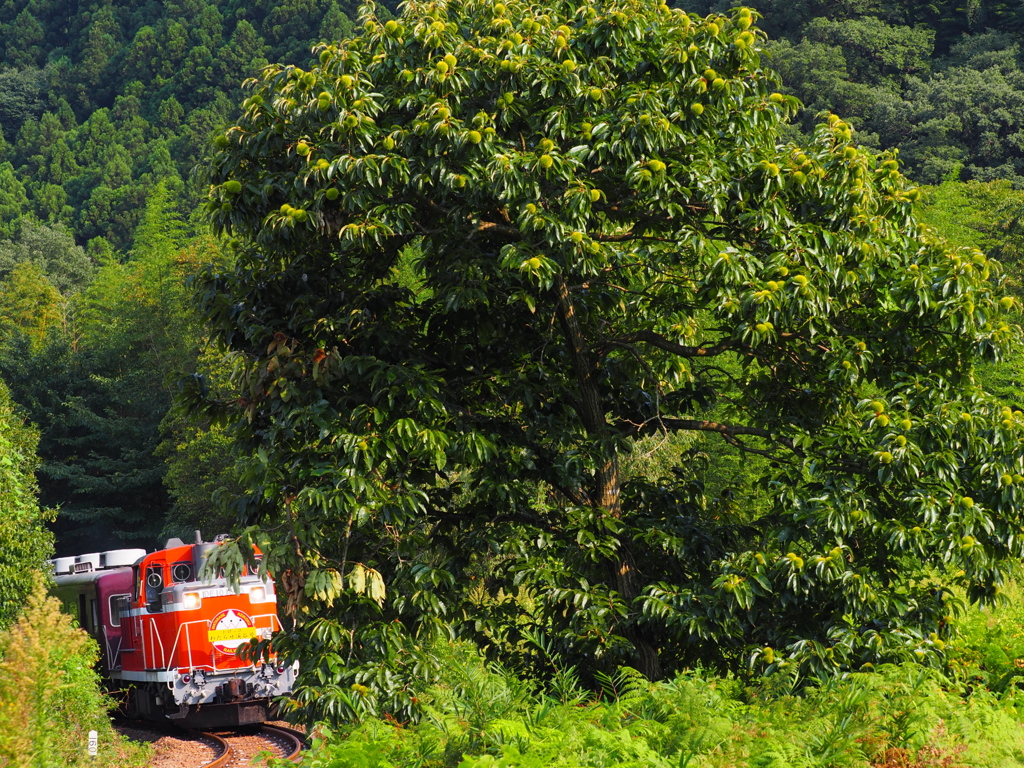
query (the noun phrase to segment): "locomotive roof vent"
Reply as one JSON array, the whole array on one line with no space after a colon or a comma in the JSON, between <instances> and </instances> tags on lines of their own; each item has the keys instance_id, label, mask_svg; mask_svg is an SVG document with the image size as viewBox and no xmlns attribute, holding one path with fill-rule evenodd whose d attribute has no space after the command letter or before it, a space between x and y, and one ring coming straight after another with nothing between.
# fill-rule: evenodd
<instances>
[{"instance_id":1,"label":"locomotive roof vent","mask_svg":"<svg viewBox=\"0 0 1024 768\"><path fill-rule=\"evenodd\" d=\"M103 570L130 567L147 554L143 548L112 550L101 553L91 553L74 557L62 557L49 560L55 576L84 573Z\"/></svg>"},{"instance_id":2,"label":"locomotive roof vent","mask_svg":"<svg viewBox=\"0 0 1024 768\"><path fill-rule=\"evenodd\" d=\"M73 572L76 558L74 557L63 557L59 558L56 558L50 561L53 567L54 575L58 575L67 574Z\"/></svg>"},{"instance_id":3,"label":"locomotive roof vent","mask_svg":"<svg viewBox=\"0 0 1024 768\"><path fill-rule=\"evenodd\" d=\"M111 568L128 567L133 565L146 555L146 550L139 548L106 551L102 553L101 560L101 567L107 569Z\"/></svg>"},{"instance_id":4,"label":"locomotive roof vent","mask_svg":"<svg viewBox=\"0 0 1024 768\"><path fill-rule=\"evenodd\" d=\"M82 573L100 569L100 561L101 557L100 553L89 553L91 554L80 555L75 558L74 573Z\"/></svg>"}]
</instances>

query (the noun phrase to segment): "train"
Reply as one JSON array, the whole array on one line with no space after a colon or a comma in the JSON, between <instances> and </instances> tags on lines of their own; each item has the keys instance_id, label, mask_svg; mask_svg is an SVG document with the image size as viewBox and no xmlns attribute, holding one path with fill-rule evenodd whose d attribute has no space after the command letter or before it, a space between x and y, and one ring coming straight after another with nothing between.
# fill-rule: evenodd
<instances>
[{"instance_id":1,"label":"train","mask_svg":"<svg viewBox=\"0 0 1024 768\"><path fill-rule=\"evenodd\" d=\"M95 638L101 649L100 669L113 690L124 692L122 709L128 717L171 721L189 728L229 727L263 722L275 716L274 698L288 694L293 687L298 665L280 664L276 657L254 664L237 657L236 650L248 641L269 637L280 628L273 580L247 567L234 590L223 577L203 581L199 576L206 554L223 541L223 535L207 543L196 530L194 544L171 538L161 550L125 549L53 559L54 594L84 630Z\"/></svg>"}]
</instances>

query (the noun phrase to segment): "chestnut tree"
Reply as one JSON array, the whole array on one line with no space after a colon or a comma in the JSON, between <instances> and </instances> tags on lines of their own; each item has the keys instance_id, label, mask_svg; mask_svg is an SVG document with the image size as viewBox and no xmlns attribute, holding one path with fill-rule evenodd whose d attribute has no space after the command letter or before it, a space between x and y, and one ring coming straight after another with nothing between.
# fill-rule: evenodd
<instances>
[{"instance_id":1,"label":"chestnut tree","mask_svg":"<svg viewBox=\"0 0 1024 768\"><path fill-rule=\"evenodd\" d=\"M998 265L976 251L949 248L913 217L913 190L892 156L859 149L843 119L824 114L807 147L786 143L783 129L798 103L781 95L759 52L764 40L749 9L703 18L643 0L410 2L384 24L366 7L358 37L321 46L315 69L273 65L248 84L242 117L215 141L208 206L215 227L235 245L233 269L208 275L202 300L214 333L235 360L236 399L217 404L192 387L192 401L227 420L247 470L238 539L217 558L229 567L256 543L277 580L288 627L273 642L304 663L299 698L327 717L362 707L364 683L390 690L396 707L416 694L402 670L424 672L416 638L435 631L484 635L510 646L528 641L583 669L628 662L653 678L692 662L822 675L888 659L939 657L957 583L973 598L992 598L1024 549L1022 416L982 392L973 373L978 361L996 360L1017 337L1012 301L998 289ZM623 473L621 463L641 440L700 432L755 458L768 507L713 515L684 452L666 477ZM528 597L506 621L470 611L500 586Z\"/></svg>"}]
</instances>

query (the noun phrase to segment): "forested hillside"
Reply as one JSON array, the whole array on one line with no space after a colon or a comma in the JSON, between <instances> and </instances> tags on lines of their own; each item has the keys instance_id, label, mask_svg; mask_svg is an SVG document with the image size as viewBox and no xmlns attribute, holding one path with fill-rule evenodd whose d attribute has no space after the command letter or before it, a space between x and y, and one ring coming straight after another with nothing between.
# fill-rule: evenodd
<instances>
[{"instance_id":1,"label":"forested hillside","mask_svg":"<svg viewBox=\"0 0 1024 768\"><path fill-rule=\"evenodd\" d=\"M879 148L898 148L907 173L918 182L935 184L946 178L1011 181L1018 187L1024 184L1024 75L1021 65L1022 3L984 0L925 2L914 0L853 0L836 2L764 0L756 5L763 14L762 26L775 41L769 46L772 67L780 73L788 91L800 97L806 106L801 123L807 129L815 113L828 109L849 118L858 131L857 141ZM723 2L696 3L695 10L723 10L732 4Z\"/></svg>"},{"instance_id":2,"label":"forested hillside","mask_svg":"<svg viewBox=\"0 0 1024 768\"><path fill-rule=\"evenodd\" d=\"M7 0L0 7L0 372L22 410L40 430L40 487L44 505L60 508L57 546L63 551L109 546L114 539L150 543L164 530L182 531L193 525L225 527L233 513L210 500L216 490L229 500L234 481L222 434L169 410L179 378L198 369L229 371L229 363L204 356L204 331L190 303L185 280L205 263L227 259L195 212L207 184L201 165L214 137L238 114L242 81L271 61L310 67L312 43L347 35L359 10L355 0L260 2L82 2ZM939 208L930 219L962 242L1016 258L1013 233L1024 179L1024 95L1018 2L764 2L754 4L769 35L770 64L804 105L793 132L810 130L815 113L831 109L852 121L858 141L876 148L898 148L907 176L930 185L946 180L993 182L983 187L951 187L923 198ZM693 1L683 6L696 13L718 12L733 4ZM1015 388L1015 374L1002 372L993 379L1007 394ZM395 3L378 8L380 19L389 18Z\"/></svg>"},{"instance_id":3,"label":"forested hillside","mask_svg":"<svg viewBox=\"0 0 1024 768\"><path fill-rule=\"evenodd\" d=\"M128 251L146 198L158 180L165 179L188 200L195 200L195 181L192 172L213 132L235 112L241 83L270 61L304 64L309 60L312 41L339 37L349 33L355 4L351 2L208 3L203 0L162 3L87 3L10 0L0 8L0 113L4 233L10 236L16 218L30 213L46 223L61 223L73 231L76 239L95 258L109 249Z\"/></svg>"},{"instance_id":4,"label":"forested hillside","mask_svg":"<svg viewBox=\"0 0 1024 768\"><path fill-rule=\"evenodd\" d=\"M168 459L184 519L179 527L210 522L210 493L227 461L204 431L196 448L206 471L196 469L196 455L176 465L172 459L189 442L187 426L166 419L176 378L195 369L203 337L192 310L184 281L204 264L216 260L216 245L202 235L206 227L188 222L204 189L202 174L195 172L213 135L236 113L243 80L272 60L307 65L313 41L347 35L357 4L303 0L285 3L73 3L8 1L0 9L0 248L0 378L9 383L17 402L41 429L41 497L44 505L60 508L58 547L63 551L110 547L119 540L154 543L173 504L164 485Z\"/></svg>"}]
</instances>

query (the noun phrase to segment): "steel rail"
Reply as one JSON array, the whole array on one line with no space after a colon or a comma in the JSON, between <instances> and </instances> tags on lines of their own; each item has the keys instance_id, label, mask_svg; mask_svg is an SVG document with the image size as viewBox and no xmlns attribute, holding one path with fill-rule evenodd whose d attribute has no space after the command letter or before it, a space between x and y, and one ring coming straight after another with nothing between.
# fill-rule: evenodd
<instances>
[{"instance_id":1,"label":"steel rail","mask_svg":"<svg viewBox=\"0 0 1024 768\"><path fill-rule=\"evenodd\" d=\"M262 724L258 727L260 734L268 737L283 753L278 757L294 763L299 762L305 745L305 735L297 731L277 726ZM212 761L201 766L201 768L225 768L235 761L235 752L223 736L207 731L193 731L199 737L214 741L221 749L221 754ZM282 747L280 742L284 742L286 746Z\"/></svg>"},{"instance_id":2,"label":"steel rail","mask_svg":"<svg viewBox=\"0 0 1024 768\"><path fill-rule=\"evenodd\" d=\"M213 733L202 731L196 731L195 734L200 738L211 740L215 742L221 749L221 754L212 761L201 766L201 768L223 768L231 763L234 757L233 750L225 739Z\"/></svg>"},{"instance_id":3,"label":"steel rail","mask_svg":"<svg viewBox=\"0 0 1024 768\"><path fill-rule=\"evenodd\" d=\"M261 730L288 741L295 746L290 753L282 757L291 762L299 762L305 745L305 735L297 731L290 729L272 725L262 724Z\"/></svg>"}]
</instances>

